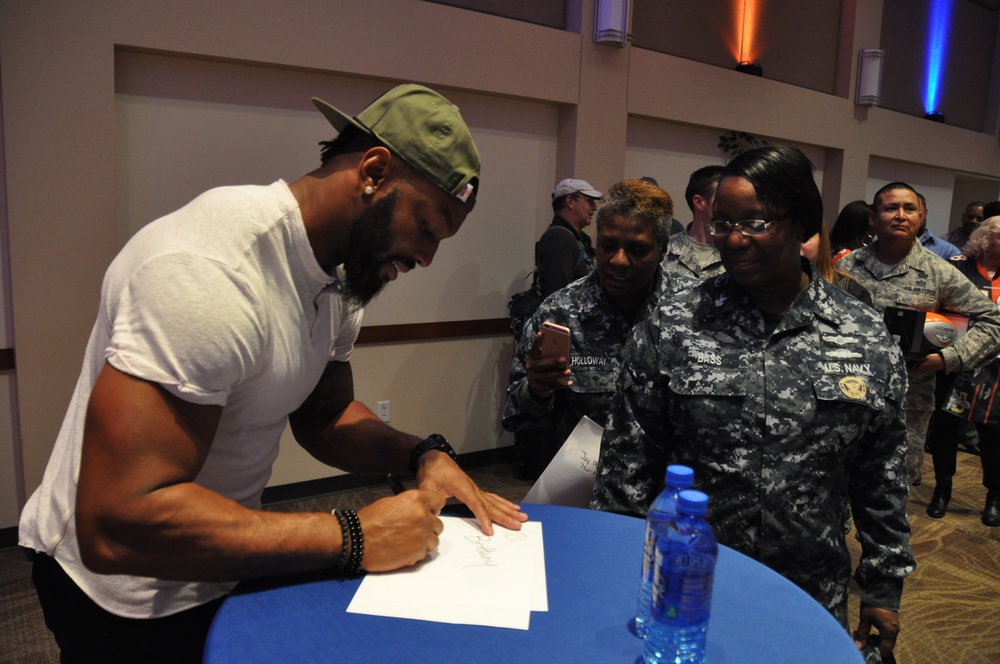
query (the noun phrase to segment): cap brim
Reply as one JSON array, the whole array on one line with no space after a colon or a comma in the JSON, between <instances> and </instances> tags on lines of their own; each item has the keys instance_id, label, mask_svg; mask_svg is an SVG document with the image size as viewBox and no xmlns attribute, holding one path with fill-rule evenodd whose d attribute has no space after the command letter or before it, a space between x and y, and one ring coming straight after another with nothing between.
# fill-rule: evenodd
<instances>
[{"instance_id":1,"label":"cap brim","mask_svg":"<svg viewBox=\"0 0 1000 664\"><path fill-rule=\"evenodd\" d=\"M337 131L339 133L343 132L347 127L352 126L366 134L371 134L371 130L362 125L352 117L345 114L323 100L313 97L312 101L317 108Z\"/></svg>"}]
</instances>

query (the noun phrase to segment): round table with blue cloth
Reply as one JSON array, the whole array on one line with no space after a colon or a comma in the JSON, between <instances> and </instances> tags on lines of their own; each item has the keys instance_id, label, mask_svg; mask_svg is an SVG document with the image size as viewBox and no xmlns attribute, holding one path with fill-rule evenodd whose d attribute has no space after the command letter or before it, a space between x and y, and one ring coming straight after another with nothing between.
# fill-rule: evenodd
<instances>
[{"instance_id":1,"label":"round table with blue cloth","mask_svg":"<svg viewBox=\"0 0 1000 664\"><path fill-rule=\"evenodd\" d=\"M586 509L524 504L529 517L542 523L549 611L532 613L528 630L449 624L347 613L346 608L362 580L343 580L324 573L243 582L224 603L211 627L204 659L209 664L348 662L463 662L508 664L512 662L638 662L644 647L633 628L643 546L644 520ZM720 545L707 641L706 664L757 664L764 663L857 664L863 661L847 633L822 606L793 584L756 561Z\"/></svg>"}]
</instances>

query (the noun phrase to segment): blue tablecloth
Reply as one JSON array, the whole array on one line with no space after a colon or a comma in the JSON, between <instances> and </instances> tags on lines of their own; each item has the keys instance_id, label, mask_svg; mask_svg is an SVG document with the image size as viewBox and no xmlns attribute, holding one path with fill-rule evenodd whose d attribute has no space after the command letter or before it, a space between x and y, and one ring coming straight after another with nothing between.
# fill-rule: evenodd
<instances>
[{"instance_id":1,"label":"blue tablecloth","mask_svg":"<svg viewBox=\"0 0 1000 664\"><path fill-rule=\"evenodd\" d=\"M222 605L211 629L206 647L206 663L417 662L472 662L479 663L544 662L637 662L644 643L635 635L632 625L638 589L644 527L643 520L596 511L543 505L523 505L530 517L543 523L549 611L532 613L528 631L426 622L345 613L361 580L343 580L320 574L244 583ZM826 610L796 586L764 566L726 547L720 547L708 635L707 664L811 663L856 664L862 661L849 636Z\"/></svg>"}]
</instances>

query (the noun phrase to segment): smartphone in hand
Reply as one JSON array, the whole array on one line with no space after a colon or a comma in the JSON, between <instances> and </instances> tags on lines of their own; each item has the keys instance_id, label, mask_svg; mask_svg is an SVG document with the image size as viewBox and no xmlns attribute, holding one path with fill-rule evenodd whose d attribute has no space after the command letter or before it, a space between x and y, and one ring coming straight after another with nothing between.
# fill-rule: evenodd
<instances>
[{"instance_id":1,"label":"smartphone in hand","mask_svg":"<svg viewBox=\"0 0 1000 664\"><path fill-rule=\"evenodd\" d=\"M544 321L541 326L542 336L540 347L540 355L545 358L554 357L566 357L568 362L570 355L570 331L567 327L548 321Z\"/></svg>"}]
</instances>

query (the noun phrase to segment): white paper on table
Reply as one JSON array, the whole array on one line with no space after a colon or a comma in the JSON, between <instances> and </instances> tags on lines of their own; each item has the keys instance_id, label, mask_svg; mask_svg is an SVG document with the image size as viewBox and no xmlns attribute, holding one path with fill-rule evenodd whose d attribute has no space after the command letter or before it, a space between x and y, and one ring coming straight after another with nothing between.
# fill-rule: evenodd
<instances>
[{"instance_id":1,"label":"white paper on table","mask_svg":"<svg viewBox=\"0 0 1000 664\"><path fill-rule=\"evenodd\" d=\"M444 529L439 538L439 548L417 566L391 572L366 575L346 611L353 613L415 619L439 622L528 629L531 611L548 611L541 523L527 521L518 532L494 524L494 536L485 536L475 520L455 517L441 517Z\"/></svg>"},{"instance_id":2,"label":"white paper on table","mask_svg":"<svg viewBox=\"0 0 1000 664\"><path fill-rule=\"evenodd\" d=\"M524 498L524 502L589 508L590 499L596 480L596 471L603 428L588 417L584 415L570 435Z\"/></svg>"}]
</instances>

